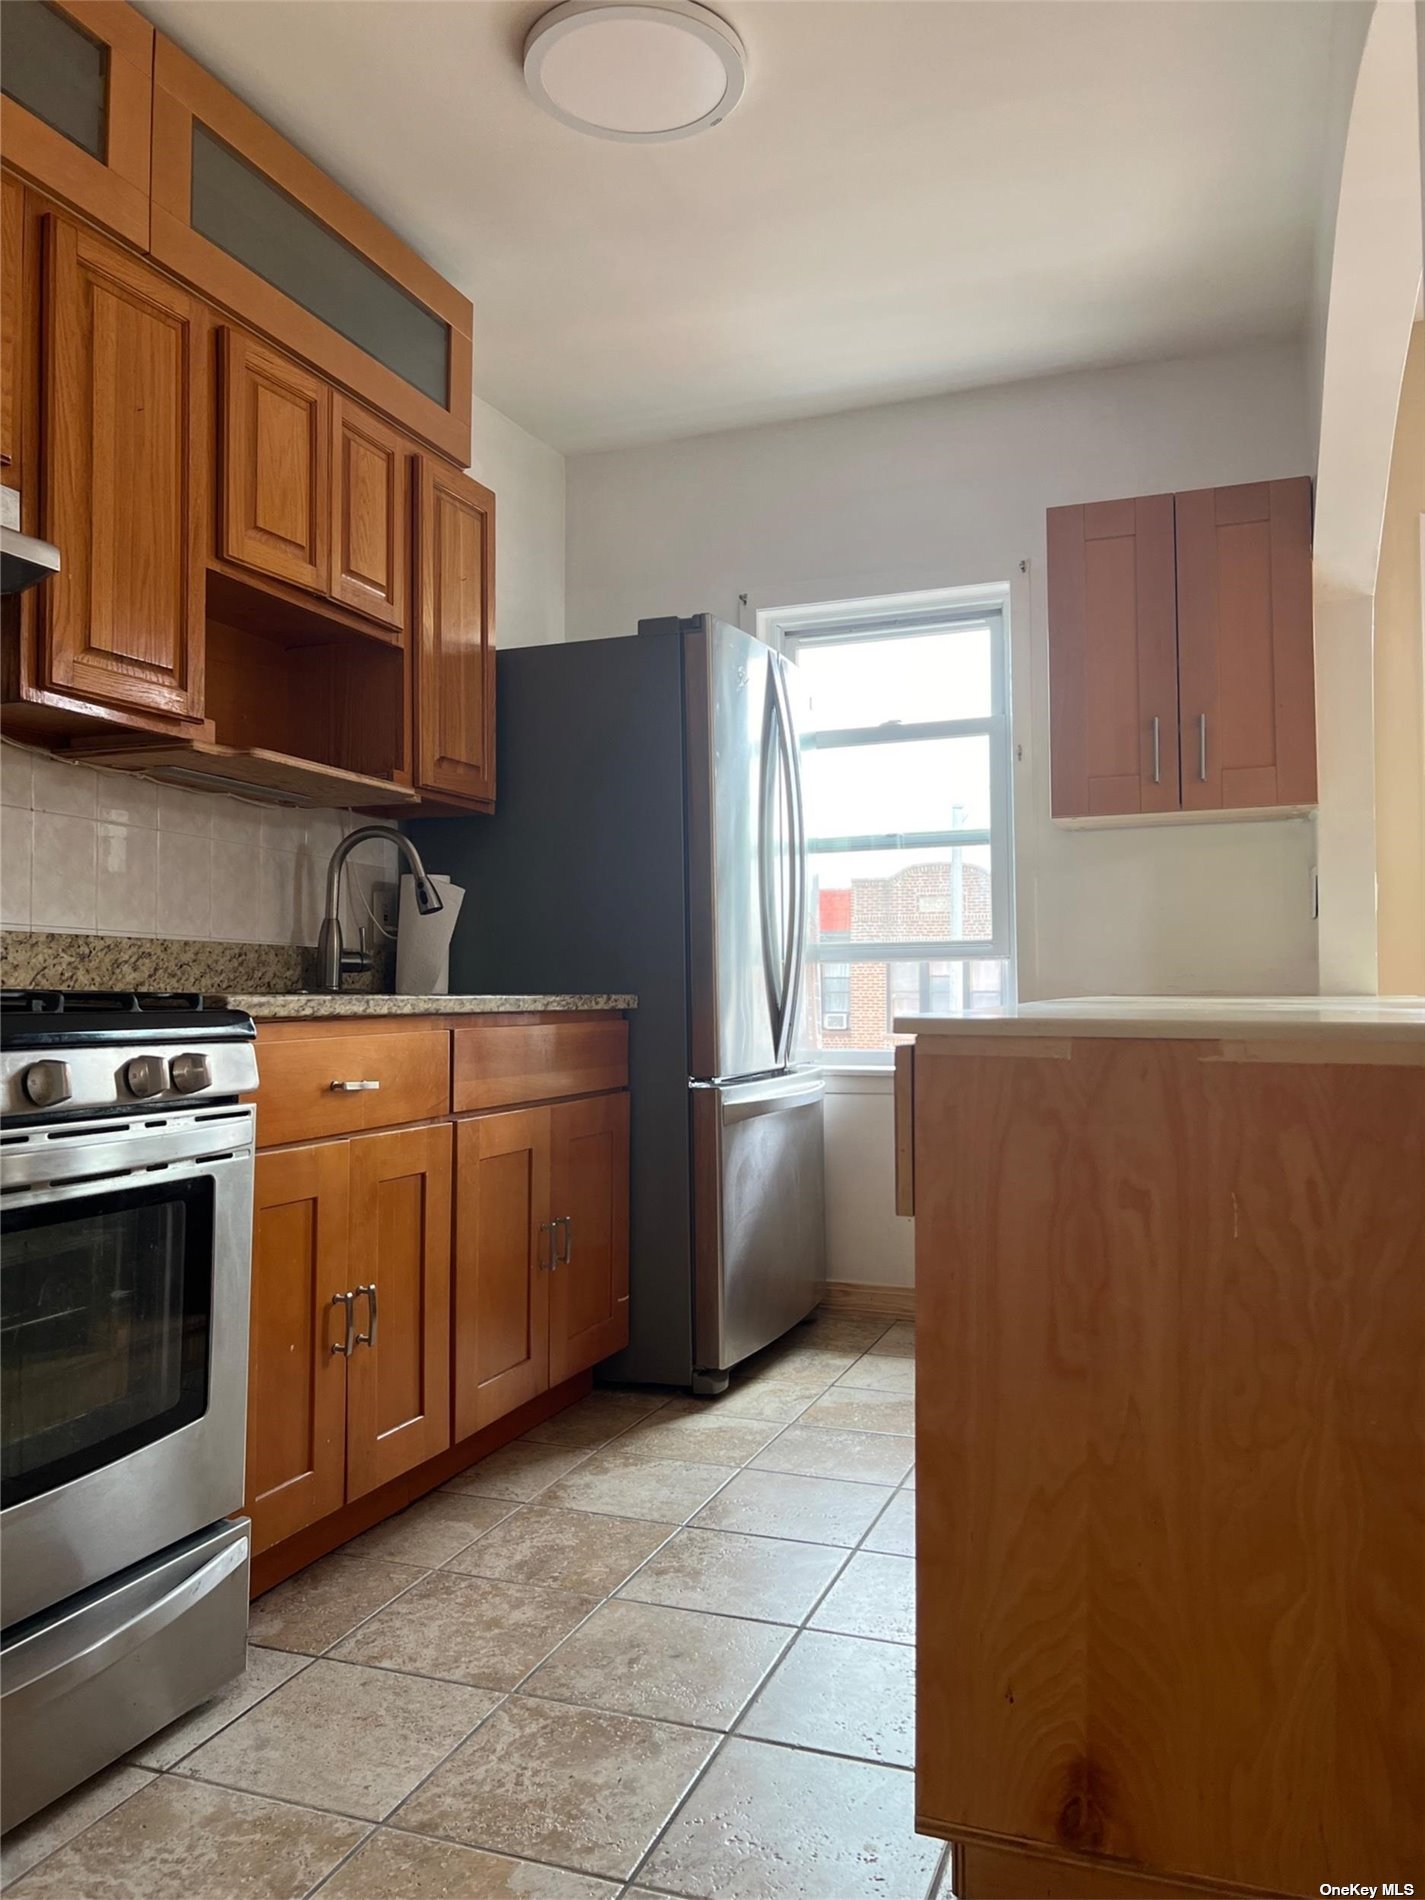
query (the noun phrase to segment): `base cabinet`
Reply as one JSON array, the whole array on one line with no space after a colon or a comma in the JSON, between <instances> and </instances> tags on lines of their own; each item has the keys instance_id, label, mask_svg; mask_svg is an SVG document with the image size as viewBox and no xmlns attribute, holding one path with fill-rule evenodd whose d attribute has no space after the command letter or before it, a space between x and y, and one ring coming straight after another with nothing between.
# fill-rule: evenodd
<instances>
[{"instance_id":1,"label":"base cabinet","mask_svg":"<svg viewBox=\"0 0 1425 1900\"><path fill-rule=\"evenodd\" d=\"M246 1507L253 1520L254 1555L276 1551L266 1568L285 1574L349 1537L354 1516L362 1529L458 1471L461 1447L507 1420L564 1386L628 1343L629 1116L626 1022L609 1012L484 1018L453 1030L439 1018L341 1018L262 1025L258 1040L257 1134ZM482 1111L452 1114L452 1104L497 1103Z\"/></svg>"},{"instance_id":2,"label":"base cabinet","mask_svg":"<svg viewBox=\"0 0 1425 1900\"><path fill-rule=\"evenodd\" d=\"M628 1344L628 1096L620 1091L547 1106L464 1118L457 1122L455 1419L457 1436L465 1437Z\"/></svg>"},{"instance_id":3,"label":"base cabinet","mask_svg":"<svg viewBox=\"0 0 1425 1900\"><path fill-rule=\"evenodd\" d=\"M451 1130L443 1123L259 1153L256 1166L247 1498L256 1552L261 1552L449 1446Z\"/></svg>"}]
</instances>

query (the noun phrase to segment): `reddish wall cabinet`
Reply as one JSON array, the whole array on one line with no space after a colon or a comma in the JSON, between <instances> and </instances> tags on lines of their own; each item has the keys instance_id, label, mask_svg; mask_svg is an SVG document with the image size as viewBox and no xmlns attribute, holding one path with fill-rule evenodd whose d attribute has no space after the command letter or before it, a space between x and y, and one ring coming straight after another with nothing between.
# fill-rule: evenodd
<instances>
[{"instance_id":1,"label":"reddish wall cabinet","mask_svg":"<svg viewBox=\"0 0 1425 1900\"><path fill-rule=\"evenodd\" d=\"M1310 481L1305 478L1051 509L1047 515L1052 806L1055 818L1306 805L1315 801L1314 689L1310 576Z\"/></svg>"}]
</instances>

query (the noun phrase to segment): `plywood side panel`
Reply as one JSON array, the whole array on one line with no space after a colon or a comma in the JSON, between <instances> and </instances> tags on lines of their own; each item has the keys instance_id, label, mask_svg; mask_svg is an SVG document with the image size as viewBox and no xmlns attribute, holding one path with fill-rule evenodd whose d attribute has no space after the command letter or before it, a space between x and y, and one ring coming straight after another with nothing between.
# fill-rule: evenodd
<instances>
[{"instance_id":1,"label":"plywood side panel","mask_svg":"<svg viewBox=\"0 0 1425 1900\"><path fill-rule=\"evenodd\" d=\"M1058 1061L917 1053L915 1111L920 1578L919 1811L937 1823L1246 1889L1305 1895L1366 1865L1418 1866L1425 1855L1425 1821L1411 1791L1425 1782L1425 1635L1413 1610L1425 1564L1425 1296L1425 1076L1418 1068L1217 1062L1190 1044L1087 1041Z\"/></svg>"}]
</instances>

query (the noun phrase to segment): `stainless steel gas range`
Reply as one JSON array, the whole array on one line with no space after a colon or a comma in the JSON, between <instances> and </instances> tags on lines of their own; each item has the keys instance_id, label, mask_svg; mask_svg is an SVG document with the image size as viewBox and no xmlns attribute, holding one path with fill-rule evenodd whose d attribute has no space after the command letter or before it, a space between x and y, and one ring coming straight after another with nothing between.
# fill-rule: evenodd
<instances>
[{"instance_id":1,"label":"stainless steel gas range","mask_svg":"<svg viewBox=\"0 0 1425 1900\"><path fill-rule=\"evenodd\" d=\"M6 992L0 999L0 1421L0 1826L11 1827L213 1693L244 1668L250 1525L238 1514L243 1501L254 1112L237 1098L257 1084L253 1021L237 1012L203 1008L200 997Z\"/></svg>"}]
</instances>

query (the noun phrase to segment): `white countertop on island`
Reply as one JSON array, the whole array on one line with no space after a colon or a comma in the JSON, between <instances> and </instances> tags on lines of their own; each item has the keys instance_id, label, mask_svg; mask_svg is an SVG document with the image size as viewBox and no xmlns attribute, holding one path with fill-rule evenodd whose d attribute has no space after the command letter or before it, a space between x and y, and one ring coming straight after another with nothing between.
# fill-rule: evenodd
<instances>
[{"instance_id":1,"label":"white countertop on island","mask_svg":"<svg viewBox=\"0 0 1425 1900\"><path fill-rule=\"evenodd\" d=\"M893 1028L898 1034L937 1038L1038 1036L1164 1039L1217 1039L1425 1043L1425 997L1309 996L1224 997L1202 996L1105 997L1060 998L975 1013L897 1015Z\"/></svg>"}]
</instances>

